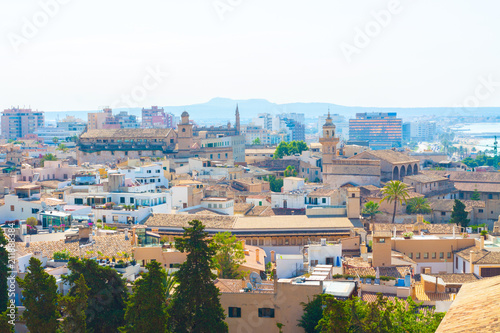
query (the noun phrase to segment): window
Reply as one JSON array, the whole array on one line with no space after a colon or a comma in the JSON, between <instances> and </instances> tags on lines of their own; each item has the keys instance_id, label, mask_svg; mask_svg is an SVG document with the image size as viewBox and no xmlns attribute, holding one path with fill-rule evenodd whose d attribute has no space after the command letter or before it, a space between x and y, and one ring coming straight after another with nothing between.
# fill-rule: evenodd
<instances>
[{"instance_id":1,"label":"window","mask_svg":"<svg viewBox=\"0 0 500 333\"><path fill-rule=\"evenodd\" d=\"M441 216L446 216L446 212L441 212Z\"/></svg>"},{"instance_id":2,"label":"window","mask_svg":"<svg viewBox=\"0 0 500 333\"><path fill-rule=\"evenodd\" d=\"M274 318L274 309L270 308L260 308L259 307L258 312L259 317L268 318Z\"/></svg>"},{"instance_id":3,"label":"window","mask_svg":"<svg viewBox=\"0 0 500 333\"><path fill-rule=\"evenodd\" d=\"M83 199L81 198L76 198L74 199L75 205L82 205L83 203Z\"/></svg>"},{"instance_id":4,"label":"window","mask_svg":"<svg viewBox=\"0 0 500 333\"><path fill-rule=\"evenodd\" d=\"M130 203L133 204L134 202L134 197L130 197Z\"/></svg>"},{"instance_id":5,"label":"window","mask_svg":"<svg viewBox=\"0 0 500 333\"><path fill-rule=\"evenodd\" d=\"M450 259L451 259L451 252L447 252L447 258Z\"/></svg>"},{"instance_id":6,"label":"window","mask_svg":"<svg viewBox=\"0 0 500 333\"><path fill-rule=\"evenodd\" d=\"M385 243L385 238L380 238L378 241L378 243Z\"/></svg>"},{"instance_id":7,"label":"window","mask_svg":"<svg viewBox=\"0 0 500 333\"><path fill-rule=\"evenodd\" d=\"M440 252L440 256L439 254L440 259L444 259L444 252Z\"/></svg>"},{"instance_id":8,"label":"window","mask_svg":"<svg viewBox=\"0 0 500 333\"><path fill-rule=\"evenodd\" d=\"M426 252L424 254L424 259L428 259L429 258L429 254L430 253Z\"/></svg>"},{"instance_id":9,"label":"window","mask_svg":"<svg viewBox=\"0 0 500 333\"><path fill-rule=\"evenodd\" d=\"M483 209L479 209L478 211L479 213L483 213Z\"/></svg>"},{"instance_id":10,"label":"window","mask_svg":"<svg viewBox=\"0 0 500 333\"><path fill-rule=\"evenodd\" d=\"M456 257L455 266L458 271L458 257Z\"/></svg>"},{"instance_id":11,"label":"window","mask_svg":"<svg viewBox=\"0 0 500 333\"><path fill-rule=\"evenodd\" d=\"M463 264L463 269L462 273L466 273L466 264L464 259Z\"/></svg>"},{"instance_id":12,"label":"window","mask_svg":"<svg viewBox=\"0 0 500 333\"><path fill-rule=\"evenodd\" d=\"M493 195L492 194L488 194L488 199L493 199Z\"/></svg>"},{"instance_id":13,"label":"window","mask_svg":"<svg viewBox=\"0 0 500 333\"><path fill-rule=\"evenodd\" d=\"M408 255L409 258L412 259L413 259L413 253L410 252Z\"/></svg>"},{"instance_id":14,"label":"window","mask_svg":"<svg viewBox=\"0 0 500 333\"><path fill-rule=\"evenodd\" d=\"M125 197L120 197L120 203L125 203Z\"/></svg>"},{"instance_id":15,"label":"window","mask_svg":"<svg viewBox=\"0 0 500 333\"><path fill-rule=\"evenodd\" d=\"M432 255L432 259L436 259L436 252L433 252Z\"/></svg>"},{"instance_id":16,"label":"window","mask_svg":"<svg viewBox=\"0 0 500 333\"><path fill-rule=\"evenodd\" d=\"M35 208L32 208L32 214L35 214L39 212L39 209Z\"/></svg>"},{"instance_id":17,"label":"window","mask_svg":"<svg viewBox=\"0 0 500 333\"><path fill-rule=\"evenodd\" d=\"M416 255L416 259L420 259L420 252L417 252Z\"/></svg>"},{"instance_id":18,"label":"window","mask_svg":"<svg viewBox=\"0 0 500 333\"><path fill-rule=\"evenodd\" d=\"M118 222L118 216L113 216L113 222Z\"/></svg>"},{"instance_id":19,"label":"window","mask_svg":"<svg viewBox=\"0 0 500 333\"><path fill-rule=\"evenodd\" d=\"M241 308L237 307L229 307L228 312L228 317L233 318L241 318Z\"/></svg>"},{"instance_id":20,"label":"window","mask_svg":"<svg viewBox=\"0 0 500 333\"><path fill-rule=\"evenodd\" d=\"M15 209L14 205L11 205L10 207L10 211L15 211Z\"/></svg>"}]
</instances>

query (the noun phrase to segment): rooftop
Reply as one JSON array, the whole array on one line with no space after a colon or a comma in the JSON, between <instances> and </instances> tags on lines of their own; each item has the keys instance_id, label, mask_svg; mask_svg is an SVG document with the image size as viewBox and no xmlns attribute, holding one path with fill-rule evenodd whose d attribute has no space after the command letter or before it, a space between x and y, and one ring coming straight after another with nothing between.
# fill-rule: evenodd
<instances>
[{"instance_id":1,"label":"rooftop","mask_svg":"<svg viewBox=\"0 0 500 333\"><path fill-rule=\"evenodd\" d=\"M470 273L461 274L455 273L451 273L447 274L426 274L428 275L440 279L446 284L461 284L476 281L480 279L474 274Z\"/></svg>"},{"instance_id":2,"label":"rooftop","mask_svg":"<svg viewBox=\"0 0 500 333\"><path fill-rule=\"evenodd\" d=\"M71 254L71 256L79 256L79 242L65 242L65 240L59 240L55 241L34 241L30 242L30 246L26 248L26 243L22 242L16 242L16 253L20 256L38 251L39 251L49 258L53 258L53 253L67 249ZM117 235L99 236L94 236L93 238L96 242L94 246L90 246L82 250L82 255L87 251L94 251L94 255L97 255L97 251L103 252L103 256L118 256L118 252L124 252L131 253L131 244L130 240L125 240L125 236L122 234L115 234Z\"/></svg>"},{"instance_id":3,"label":"rooftop","mask_svg":"<svg viewBox=\"0 0 500 333\"><path fill-rule=\"evenodd\" d=\"M453 211L454 203L455 205L455 200L453 199L431 199L430 201L429 199L429 204L432 210L439 211L446 211L450 212ZM465 210L468 212L472 211L474 207L480 208L484 208L485 206L485 202L483 201L465 200L460 200L466 205Z\"/></svg>"},{"instance_id":4,"label":"rooftop","mask_svg":"<svg viewBox=\"0 0 500 333\"><path fill-rule=\"evenodd\" d=\"M438 328L436 333L443 333L448 332L461 333L472 332L491 333L500 331L500 321L498 311L500 304L500 276L488 278L475 282L466 284L462 287Z\"/></svg>"},{"instance_id":5,"label":"rooftop","mask_svg":"<svg viewBox=\"0 0 500 333\"><path fill-rule=\"evenodd\" d=\"M365 151L348 159L363 159L365 156L370 155L379 159L386 161L390 163L419 163L419 160L411 157L407 155L396 151L390 150L372 150L368 151Z\"/></svg>"},{"instance_id":6,"label":"rooftop","mask_svg":"<svg viewBox=\"0 0 500 333\"><path fill-rule=\"evenodd\" d=\"M404 178L404 182L413 181L421 183L428 183L448 180L448 178L446 177L441 176L432 174L416 174L418 175L405 176Z\"/></svg>"},{"instance_id":7,"label":"rooftop","mask_svg":"<svg viewBox=\"0 0 500 333\"><path fill-rule=\"evenodd\" d=\"M168 136L172 129L150 128L140 128L136 129L110 129L90 130L80 136L81 139L106 138L112 139L125 137L128 138L155 138L164 137Z\"/></svg>"},{"instance_id":8,"label":"rooftop","mask_svg":"<svg viewBox=\"0 0 500 333\"><path fill-rule=\"evenodd\" d=\"M484 249L480 250L474 246L457 251L456 254L460 257L469 262L472 254L473 264L500 264L500 252L493 251L489 251Z\"/></svg>"}]
</instances>

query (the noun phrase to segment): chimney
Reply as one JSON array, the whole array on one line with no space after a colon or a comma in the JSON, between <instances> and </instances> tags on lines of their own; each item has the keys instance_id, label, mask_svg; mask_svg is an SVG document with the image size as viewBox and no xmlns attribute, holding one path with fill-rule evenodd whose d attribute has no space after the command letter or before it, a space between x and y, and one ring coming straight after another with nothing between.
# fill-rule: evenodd
<instances>
[{"instance_id":1,"label":"chimney","mask_svg":"<svg viewBox=\"0 0 500 333\"><path fill-rule=\"evenodd\" d=\"M257 247L256 252L256 262L260 262L260 251Z\"/></svg>"},{"instance_id":2,"label":"chimney","mask_svg":"<svg viewBox=\"0 0 500 333\"><path fill-rule=\"evenodd\" d=\"M474 272L473 257L474 252L472 249L470 252L470 259L469 257L470 263L470 273L473 273ZM466 273L465 271L462 273Z\"/></svg>"},{"instance_id":3,"label":"chimney","mask_svg":"<svg viewBox=\"0 0 500 333\"><path fill-rule=\"evenodd\" d=\"M273 250L270 252L271 256L271 262L275 263L276 261L275 255L275 251Z\"/></svg>"},{"instance_id":4,"label":"chimney","mask_svg":"<svg viewBox=\"0 0 500 333\"><path fill-rule=\"evenodd\" d=\"M241 288L244 289L247 287L245 278L242 278L241 281Z\"/></svg>"}]
</instances>

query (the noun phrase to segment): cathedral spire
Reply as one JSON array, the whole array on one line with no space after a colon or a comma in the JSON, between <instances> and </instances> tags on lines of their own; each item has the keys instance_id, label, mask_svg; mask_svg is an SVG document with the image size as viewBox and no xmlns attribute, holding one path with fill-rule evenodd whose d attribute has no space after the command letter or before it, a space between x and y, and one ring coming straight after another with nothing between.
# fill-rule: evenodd
<instances>
[{"instance_id":1,"label":"cathedral spire","mask_svg":"<svg viewBox=\"0 0 500 333\"><path fill-rule=\"evenodd\" d=\"M235 127L236 133L234 134L239 135L240 133L240 115L238 105L237 103L235 114L236 121L235 122Z\"/></svg>"}]
</instances>

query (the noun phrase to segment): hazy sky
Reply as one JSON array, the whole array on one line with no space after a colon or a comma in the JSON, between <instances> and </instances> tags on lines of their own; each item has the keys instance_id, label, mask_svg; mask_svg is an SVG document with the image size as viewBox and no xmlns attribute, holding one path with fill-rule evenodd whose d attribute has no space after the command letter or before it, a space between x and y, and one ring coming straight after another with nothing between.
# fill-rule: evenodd
<instances>
[{"instance_id":1,"label":"hazy sky","mask_svg":"<svg viewBox=\"0 0 500 333\"><path fill-rule=\"evenodd\" d=\"M0 109L16 105L27 105L40 110L94 110L107 105L120 106L175 105L202 103L214 97L225 97L237 99L264 98L276 103L299 102L326 102L354 106L453 106L467 103L482 106L500 106L500 4L499 0L483 1L440 0L358 1L315 0L311 1L281 0L134 0L63 0L15 1L0 2Z\"/></svg>"}]
</instances>

